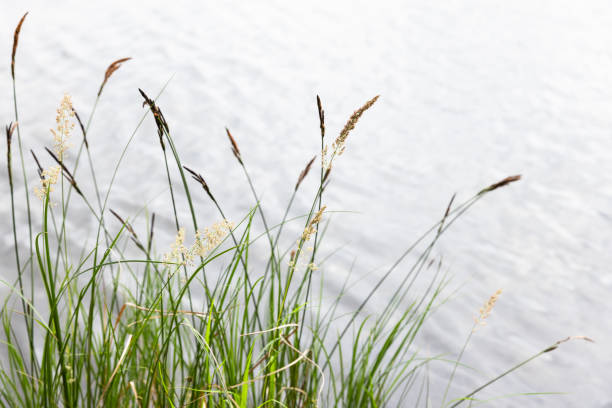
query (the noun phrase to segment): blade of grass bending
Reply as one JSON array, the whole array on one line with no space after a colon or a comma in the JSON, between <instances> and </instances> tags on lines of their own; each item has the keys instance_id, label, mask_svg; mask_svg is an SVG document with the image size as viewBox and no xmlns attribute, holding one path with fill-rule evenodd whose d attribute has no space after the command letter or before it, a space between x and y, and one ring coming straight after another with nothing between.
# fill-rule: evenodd
<instances>
[{"instance_id":1,"label":"blade of grass bending","mask_svg":"<svg viewBox=\"0 0 612 408\"><path fill-rule=\"evenodd\" d=\"M469 400L476 394L487 387L509 374L544 354L556 350L560 344L576 339L584 340L589 342L593 342L593 340L587 337L583 336L572 336L556 342L550 346L537 353L525 360L507 370L498 376L490 380L477 388L463 397L450 402L456 402L449 408L454 408L458 406L467 400Z\"/></svg>"},{"instance_id":2,"label":"blade of grass bending","mask_svg":"<svg viewBox=\"0 0 612 408\"><path fill-rule=\"evenodd\" d=\"M333 356L334 352L337 348L339 343L355 320L357 316L384 282L406 257L413 250L432 232L441 225L442 220L440 220L431 227L406 249L387 271L377 282L373 289L368 294L353 314L351 318L342 331L338 339L329 354ZM467 206L468 208L475 203L475 199L478 195L471 198L460 205L450 212L449 216ZM324 370L329 364L329 360L324 364Z\"/></svg>"},{"instance_id":3,"label":"blade of grass bending","mask_svg":"<svg viewBox=\"0 0 612 408\"><path fill-rule=\"evenodd\" d=\"M507 177L499 182L493 184L479 192L452 210L447 210L443 218L423 234L402 254L377 283L362 302L353 315L341 333L340 337L330 352L330 357L338 346L338 342L342 339L357 316L369 301L373 295L393 271L411 251L433 231L438 228L435 240L443 233L462 215L468 210L480 199L490 192L516 181L520 180L521 175ZM447 224L443 225L446 219L453 216ZM329 360L324 364L324 370L329 364ZM454 200L454 195L451 201L451 204ZM408 279L407 276L404 281Z\"/></svg>"}]
</instances>

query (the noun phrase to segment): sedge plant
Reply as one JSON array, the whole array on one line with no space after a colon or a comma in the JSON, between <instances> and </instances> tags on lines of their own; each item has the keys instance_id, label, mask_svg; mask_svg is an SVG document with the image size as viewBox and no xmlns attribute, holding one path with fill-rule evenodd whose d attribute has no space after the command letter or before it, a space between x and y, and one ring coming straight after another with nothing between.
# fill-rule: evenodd
<instances>
[{"instance_id":1,"label":"sedge plant","mask_svg":"<svg viewBox=\"0 0 612 408\"><path fill-rule=\"evenodd\" d=\"M62 98L53 132L53 149L32 146L31 160L26 161L19 123L16 84L16 50L25 14L15 30L11 66L15 121L6 127L8 180L10 192L16 275L15 281L1 280L8 292L0 310L2 346L0 373L0 407L108 406L159 407L378 407L391 405L402 395L421 392L416 386L433 358L420 354L417 337L433 310L441 304L448 278L432 251L439 239L463 214L488 194L521 178L510 176L481 190L459 205L452 198L440 220L408 247L363 297L360 305L348 315L339 313L348 282L330 299L323 290L326 278L320 271L328 260L319 256L331 212L325 204L325 192L332 187L334 167L344 153L350 133L379 97L368 100L352 114L333 142L329 145L322 101L316 96L321 145L320 164L309 212L293 215L293 204L297 194L308 194L302 183L316 165L316 155L296 176L296 183L280 220L271 220L248 170L247 161L230 129L225 129L234 158L245 174L246 186L253 199L251 209L241 220L228 220L223 204L198 168L182 163L180 142L173 138L170 126L158 104L158 96L150 97L139 89L145 111L116 161L109 187L104 191L97 180L90 145L98 142L89 132L96 109L113 74L130 58L121 58L109 65L86 122L82 121L68 94ZM148 214L145 205L137 213L125 215L110 208L109 196L128 147L145 119L154 121L168 187L175 239L171 246L157 253L155 214ZM80 249L69 246L69 235L83 233L69 229L77 207L85 209L97 227L95 237ZM479 391L538 356L556 349L559 342L462 396L451 398L446 390L441 404L455 406L474 399ZM14 185L23 183L28 236L26 248L19 245ZM368 303L380 294L384 282L400 269L404 269L392 293L385 293L386 306L374 315L366 314ZM201 193L218 214L218 220L199 220L195 197ZM287 224L300 225L300 234L287 246L282 238ZM15 175L13 155L16 135L21 180ZM180 218L179 196L186 200L189 219ZM87 180L94 187L91 196L78 187ZM38 180L28 180L28 168L38 168ZM85 153L90 174L79 171ZM425 286L415 284L428 271ZM465 346L453 368L452 380ZM78 148L69 147L78 140Z\"/></svg>"}]
</instances>

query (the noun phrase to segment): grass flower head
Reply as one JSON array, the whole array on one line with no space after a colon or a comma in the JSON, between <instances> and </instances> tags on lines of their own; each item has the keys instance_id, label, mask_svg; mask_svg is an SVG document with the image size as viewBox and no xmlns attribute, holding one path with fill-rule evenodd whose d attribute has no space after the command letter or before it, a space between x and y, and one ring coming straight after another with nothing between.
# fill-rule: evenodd
<instances>
[{"instance_id":1,"label":"grass flower head","mask_svg":"<svg viewBox=\"0 0 612 408\"><path fill-rule=\"evenodd\" d=\"M204 257L221 243L229 231L233 228L233 224L227 220L223 220L214 224L210 227L204 228L204 230L197 230L194 244L189 247L184 246L185 238L185 228L180 228L176 236L175 241L171 246L171 251L164 256L163 262L168 263L176 263L184 265L190 264L191 265L196 257Z\"/></svg>"},{"instance_id":2,"label":"grass flower head","mask_svg":"<svg viewBox=\"0 0 612 408\"><path fill-rule=\"evenodd\" d=\"M56 123L56 129L51 129L54 139L54 150L60 161L63 161L65 152L67 151L70 146L69 141L68 142L71 133L75 125L73 119L75 114L73 109L70 94L65 93L60 104L60 106L57 110Z\"/></svg>"},{"instance_id":3,"label":"grass flower head","mask_svg":"<svg viewBox=\"0 0 612 408\"><path fill-rule=\"evenodd\" d=\"M310 240L311 236L317 231L316 226L321 220L324 212L327 206L323 206L315 215L311 220L308 225L305 229L302 234L302 240L305 242L309 240Z\"/></svg>"},{"instance_id":4,"label":"grass flower head","mask_svg":"<svg viewBox=\"0 0 612 408\"><path fill-rule=\"evenodd\" d=\"M498 299L502 292L502 289L499 289L493 294L479 311L479 316L475 318L475 325L486 325L486 320L490 315Z\"/></svg>"},{"instance_id":5,"label":"grass flower head","mask_svg":"<svg viewBox=\"0 0 612 408\"><path fill-rule=\"evenodd\" d=\"M40 180L42 186L34 188L34 193L39 199L44 200L47 194L53 191L53 185L57 183L57 180L61 172L61 168L58 164L42 171Z\"/></svg>"}]
</instances>

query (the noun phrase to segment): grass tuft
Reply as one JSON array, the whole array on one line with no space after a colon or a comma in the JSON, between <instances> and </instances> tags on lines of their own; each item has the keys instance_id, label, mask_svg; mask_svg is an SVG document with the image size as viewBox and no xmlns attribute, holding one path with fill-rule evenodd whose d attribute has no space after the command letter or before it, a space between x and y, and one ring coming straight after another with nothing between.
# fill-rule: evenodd
<instances>
[{"instance_id":1,"label":"grass tuft","mask_svg":"<svg viewBox=\"0 0 612 408\"><path fill-rule=\"evenodd\" d=\"M408 395L419 403L430 400L429 363L442 359L423 355L418 346L419 334L434 311L443 304L449 280L433 250L442 235L484 196L521 179L513 175L483 189L459 204L453 195L441 218L407 248L364 294L358 307L346 314L341 307L349 282L330 298L325 271L328 264L319 254L329 222L324 193L331 183L331 168L345 150L348 135L380 96L375 96L352 113L327 154L325 115L319 95L316 99L321 142L321 163L317 186L310 191L299 190L318 156L313 157L297 175L297 181L280 220L269 220L247 167L248 152L242 153L230 131L225 128L233 153L244 174L252 198L250 211L232 224L201 173L182 164L180 149L156 100L139 89L147 111L143 119L151 112L162 152L171 201L166 216L173 217L176 239L169 248L156 249L156 214L147 215L146 206L134 214L120 214L107 206L113 184L128 145L140 128L141 120L119 156L106 192L99 189L88 139L91 122L108 80L127 58L120 58L108 66L85 126L65 94L58 113L54 150L45 149L58 166L44 169L31 149L41 183L35 193L42 199L31 208L18 117L14 58L25 13L15 31L11 61L15 122L6 126L7 159L17 280L1 282L10 291L0 307L2 352L0 362L0 407L77 406L184 407L379 407L396 405ZM551 345L459 398L448 398L451 385L475 328L488 318L502 291L497 292L485 304L456 360L449 363L451 373L441 405L454 407L472 400L485 388L543 354L556 350L563 342L587 337L570 337ZM13 187L12 144L16 130L26 197L29 248L20 248ZM193 196L201 186L221 219L204 229ZM93 241L73 229L78 208L85 209L98 228ZM64 160L75 118L83 135L72 164ZM310 211L294 215L292 207L296 194L311 194ZM381 293L383 282L403 268L391 293ZM386 301L383 308L370 316L364 312L372 298ZM87 152L90 174L78 172L83 148ZM186 201L190 219L182 220L176 203ZM285 238L287 224L298 224L299 235ZM96 198L78 188L92 180ZM190 175L199 188L192 193L186 175ZM106 209L117 220L107 224ZM71 204L71 192L78 193L78 201ZM416 261L405 267L409 253ZM254 218L260 217L263 227L257 227ZM83 242L77 249L67 243Z\"/></svg>"}]
</instances>

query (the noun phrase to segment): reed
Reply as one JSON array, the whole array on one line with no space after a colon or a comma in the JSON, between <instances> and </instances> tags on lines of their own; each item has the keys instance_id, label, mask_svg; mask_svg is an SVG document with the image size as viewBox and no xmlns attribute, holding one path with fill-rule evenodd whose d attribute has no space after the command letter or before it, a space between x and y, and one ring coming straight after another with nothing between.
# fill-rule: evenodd
<instances>
[{"instance_id":1,"label":"reed","mask_svg":"<svg viewBox=\"0 0 612 408\"><path fill-rule=\"evenodd\" d=\"M321 165L315 189L304 191L303 181L311 174L316 155L296 175L296 181L281 220L269 219L247 167L248 149L242 152L228 127L225 131L232 152L244 174L252 200L251 210L241 219L230 221L203 175L192 166L185 166L158 102L139 89L146 111L118 156L108 188L104 192L98 187L90 148L99 142L88 132L96 109L113 74L130 58L121 58L108 65L85 125L66 94L62 100L53 132L54 150L45 148L54 165L45 169L32 149L32 162L25 165L18 122L15 55L26 12L16 28L11 59L15 121L5 128L16 273L16 282L1 281L10 290L1 307L0 407L64 406L201 407L389 407L409 393L418 401L437 391L444 407L475 401L482 390L536 358L557 349L562 343L582 336L559 341L460 396L450 397L450 386L472 335L488 319L501 293L497 291L482 308L457 358L449 363L452 372L445 390L418 389L417 382L426 382L430 362L441 359L420 354L418 347L419 334L435 308L442 306L448 278L432 251L442 235L483 197L520 179L517 174L487 186L460 203L453 196L439 219L406 249L363 297L359 306L346 316L338 308L348 289L348 281L331 302L324 295L326 259L318 256L329 221L324 192L332 184L331 170L346 148L348 136L380 96L368 100L352 114L327 152L325 114L319 95L316 101L321 143ZM155 212L149 217L145 209L128 215L109 208L109 197L126 150L144 119L154 121L164 163L176 236L173 244L157 252ZM70 219L82 205L98 226L95 238L76 249L68 246ZM19 247L14 187L19 181L25 185L30 248ZM215 223L201 221L192 182L219 214ZM40 184L34 193L40 198L30 209L26 167L37 167ZM310 210L304 214L294 214L292 205L297 194L311 194ZM15 177L12 165L16 132L23 178ZM73 158L68 137L77 124L83 136ZM373 316L363 313L371 300L379 296L387 304ZM379 293L384 282L403 268L392 293ZM297 224L300 234L283 241L287 224ZM181 220L178 196L185 198L190 220ZM78 171L83 150L87 152L90 175ZM92 181L94 193L78 188ZM43 286L44 296L35 297L35 287ZM40 230L34 233L38 223L32 214L40 214ZM413 264L404 265L409 254L415 255ZM25 331L13 323L23 318ZM416 281L425 282L418 291ZM262 228L253 221L259 216ZM105 221L108 211L113 222Z\"/></svg>"}]
</instances>

